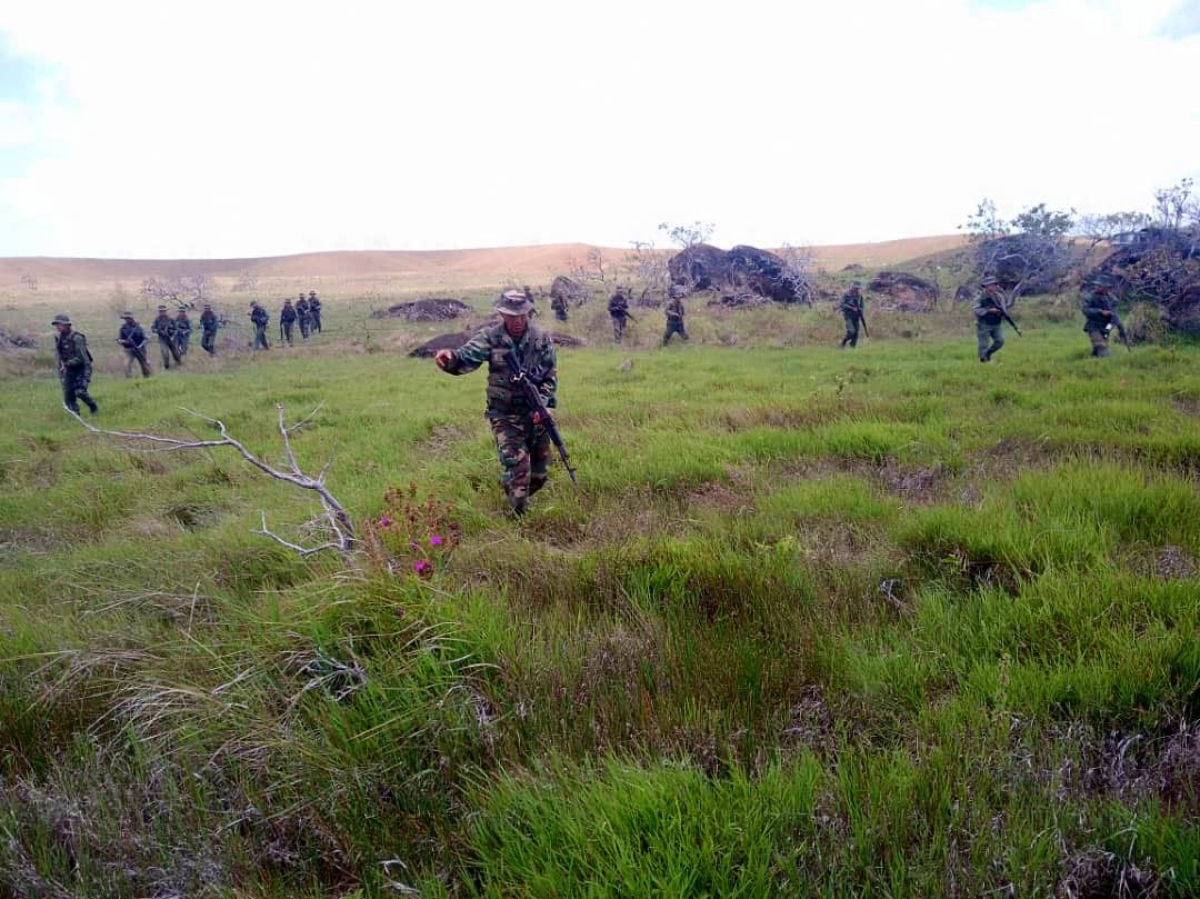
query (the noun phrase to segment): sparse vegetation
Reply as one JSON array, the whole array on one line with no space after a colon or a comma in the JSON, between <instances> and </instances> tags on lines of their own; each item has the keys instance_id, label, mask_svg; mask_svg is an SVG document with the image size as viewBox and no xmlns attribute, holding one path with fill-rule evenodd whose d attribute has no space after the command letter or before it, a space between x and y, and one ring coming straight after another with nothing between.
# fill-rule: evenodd
<instances>
[{"instance_id":1,"label":"sparse vegetation","mask_svg":"<svg viewBox=\"0 0 1200 899\"><path fill-rule=\"evenodd\" d=\"M430 363L401 355L439 326L382 320L367 352L349 325L366 311L332 303L331 329L302 353L201 360L167 376L125 381L100 357L95 388L107 429L187 434L186 406L220 418L251 451L282 466L277 408L324 408L291 442L302 468L333 460L327 479L366 544L362 568L296 553L254 534L264 509L276 528L297 527L320 511L230 454L145 454L86 432L60 410L49 356L32 350L0 385L0 546L0 895L39 897L184 896L251 897L765 895L1194 895L1200 891L1200 376L1195 345L1173 342L1098 361L1057 297L1024 304L1022 330L994 367L975 365L970 316L961 309L873 316L870 339L852 354L835 350L842 326L833 308L689 309L690 345L654 352L660 321L637 322L619 351L609 348L605 310L585 307L562 327L593 346L560 352L559 421L581 475L577 494L558 468L522 522L506 520L479 381L437 377Z\"/></svg>"}]
</instances>

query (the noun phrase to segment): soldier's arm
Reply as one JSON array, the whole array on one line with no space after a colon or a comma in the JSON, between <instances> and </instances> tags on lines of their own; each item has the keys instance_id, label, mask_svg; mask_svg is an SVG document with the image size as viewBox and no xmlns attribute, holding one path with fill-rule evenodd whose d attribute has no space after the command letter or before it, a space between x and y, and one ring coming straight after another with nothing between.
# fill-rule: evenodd
<instances>
[{"instance_id":1,"label":"soldier's arm","mask_svg":"<svg viewBox=\"0 0 1200 899\"><path fill-rule=\"evenodd\" d=\"M491 354L491 347L486 330L481 330L469 341L457 350L451 352L450 356L441 369L452 375L461 375L476 370L481 364L489 359Z\"/></svg>"},{"instance_id":2,"label":"soldier's arm","mask_svg":"<svg viewBox=\"0 0 1200 899\"><path fill-rule=\"evenodd\" d=\"M547 406L552 408L556 405L557 373L556 348L551 340L546 339L539 353L536 366L538 375L537 382L538 389L544 398Z\"/></svg>"},{"instance_id":3,"label":"soldier's arm","mask_svg":"<svg viewBox=\"0 0 1200 899\"><path fill-rule=\"evenodd\" d=\"M72 334L72 338L69 343L70 355L62 361L64 366L68 368L76 368L84 366L86 361L86 344L80 333L76 332Z\"/></svg>"}]
</instances>

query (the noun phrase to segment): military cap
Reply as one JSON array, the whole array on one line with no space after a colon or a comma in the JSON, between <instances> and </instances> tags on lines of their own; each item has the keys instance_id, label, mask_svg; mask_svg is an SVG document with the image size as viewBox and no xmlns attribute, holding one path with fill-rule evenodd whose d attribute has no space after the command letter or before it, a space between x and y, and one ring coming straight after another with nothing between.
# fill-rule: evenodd
<instances>
[{"instance_id":1,"label":"military cap","mask_svg":"<svg viewBox=\"0 0 1200 899\"><path fill-rule=\"evenodd\" d=\"M63 324L64 325L72 325L71 321L68 315L64 313L60 313L55 315L52 321L53 325Z\"/></svg>"},{"instance_id":2,"label":"military cap","mask_svg":"<svg viewBox=\"0 0 1200 899\"><path fill-rule=\"evenodd\" d=\"M210 303L203 303L203 308L208 309L212 308Z\"/></svg>"},{"instance_id":3,"label":"military cap","mask_svg":"<svg viewBox=\"0 0 1200 899\"><path fill-rule=\"evenodd\" d=\"M168 306L164 305L159 305L156 309L161 312L167 311Z\"/></svg>"},{"instance_id":4,"label":"military cap","mask_svg":"<svg viewBox=\"0 0 1200 899\"><path fill-rule=\"evenodd\" d=\"M850 285L851 288L862 288L862 282L858 280L853 280Z\"/></svg>"},{"instance_id":5,"label":"military cap","mask_svg":"<svg viewBox=\"0 0 1200 899\"><path fill-rule=\"evenodd\" d=\"M986 287L1000 284L999 279L993 275L989 275L982 278L980 282L980 287Z\"/></svg>"},{"instance_id":6,"label":"military cap","mask_svg":"<svg viewBox=\"0 0 1200 899\"><path fill-rule=\"evenodd\" d=\"M123 319L130 319L134 318L134 314L129 310L122 312L120 317Z\"/></svg>"},{"instance_id":7,"label":"military cap","mask_svg":"<svg viewBox=\"0 0 1200 899\"><path fill-rule=\"evenodd\" d=\"M259 304L257 300L253 300L249 303L251 307L257 307Z\"/></svg>"},{"instance_id":8,"label":"military cap","mask_svg":"<svg viewBox=\"0 0 1200 899\"><path fill-rule=\"evenodd\" d=\"M496 311L506 315L517 316L527 314L535 307L522 290L511 289L502 293L493 306Z\"/></svg>"},{"instance_id":9,"label":"military cap","mask_svg":"<svg viewBox=\"0 0 1200 899\"><path fill-rule=\"evenodd\" d=\"M1089 278L1090 283L1096 286L1112 288L1117 286L1116 281L1110 274L1102 272L1098 272L1092 274Z\"/></svg>"}]
</instances>

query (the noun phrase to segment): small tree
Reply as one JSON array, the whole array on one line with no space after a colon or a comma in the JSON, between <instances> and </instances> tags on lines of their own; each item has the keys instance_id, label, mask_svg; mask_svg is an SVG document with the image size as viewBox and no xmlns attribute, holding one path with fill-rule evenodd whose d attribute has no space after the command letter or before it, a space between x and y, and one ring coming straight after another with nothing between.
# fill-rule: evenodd
<instances>
[{"instance_id":1,"label":"small tree","mask_svg":"<svg viewBox=\"0 0 1200 899\"><path fill-rule=\"evenodd\" d=\"M996 276L1008 293L1008 305L1012 305L1024 293L1052 290L1065 277L1071 266L1073 241L1067 237L1074 224L1075 211L1049 210L1044 202L1030 207L1010 220L1001 219L992 200L984 199L979 203L976 211L960 229L968 231L975 271L978 276Z\"/></svg>"},{"instance_id":2,"label":"small tree","mask_svg":"<svg viewBox=\"0 0 1200 899\"><path fill-rule=\"evenodd\" d=\"M645 299L655 293L661 298L666 295L670 280L666 253L656 249L653 241L630 241L631 248L624 257L624 268L628 279L642 285L641 299Z\"/></svg>"},{"instance_id":3,"label":"small tree","mask_svg":"<svg viewBox=\"0 0 1200 899\"><path fill-rule=\"evenodd\" d=\"M798 300L812 306L815 289L814 281L815 263L815 255L811 247L795 246L785 242L778 255L784 262L783 279L793 290Z\"/></svg>"},{"instance_id":4,"label":"small tree","mask_svg":"<svg viewBox=\"0 0 1200 899\"><path fill-rule=\"evenodd\" d=\"M30 274L23 274L20 278L20 282L23 288L31 291L36 292L38 288L38 279Z\"/></svg>"},{"instance_id":5,"label":"small tree","mask_svg":"<svg viewBox=\"0 0 1200 899\"><path fill-rule=\"evenodd\" d=\"M658 225L658 230L663 232L676 244L683 249L687 249L695 245L708 242L715 230L715 224L696 221L689 224L675 224L663 222Z\"/></svg>"}]
</instances>

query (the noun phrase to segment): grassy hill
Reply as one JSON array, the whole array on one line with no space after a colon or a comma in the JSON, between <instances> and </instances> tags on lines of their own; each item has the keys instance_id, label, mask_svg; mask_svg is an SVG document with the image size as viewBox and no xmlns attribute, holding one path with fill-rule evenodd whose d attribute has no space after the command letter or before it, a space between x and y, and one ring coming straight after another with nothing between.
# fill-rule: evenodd
<instances>
[{"instance_id":1,"label":"grassy hill","mask_svg":"<svg viewBox=\"0 0 1200 899\"><path fill-rule=\"evenodd\" d=\"M294 421L324 406L292 439L301 466L313 473L331 459L327 485L352 513L367 550L351 569L330 553L305 558L254 532L262 527L310 546L313 499L259 473L225 447L164 453L88 433L58 407L58 385L45 350L7 355L0 393L0 677L0 894L23 896L420 896L863 895L1194 895L1200 891L1200 580L1200 370L1195 346L1144 347L1093 360L1069 298L1023 305L1022 330L990 366L976 362L970 314L950 307L926 316L873 315L870 341L839 353L840 320L831 309L690 310L691 344L655 349L661 317L646 310L626 347L611 348L599 303L577 309L566 329L591 345L561 352L560 422L581 479L575 492L560 467L519 524L505 517L493 445L482 416L483 374L453 379L399 353L435 328L363 320L351 302L331 304L329 332L292 351L226 355L144 380L119 378L120 359L100 340L94 389L103 428L211 438L213 429L183 408L221 419L253 452L284 466L276 404Z\"/></svg>"}]
</instances>

